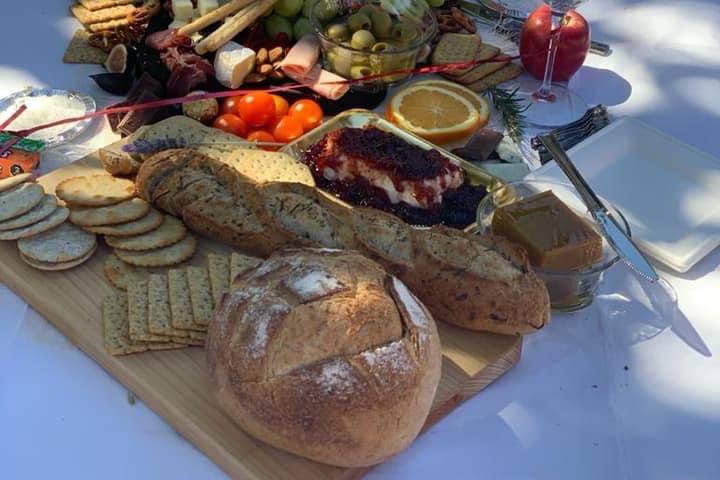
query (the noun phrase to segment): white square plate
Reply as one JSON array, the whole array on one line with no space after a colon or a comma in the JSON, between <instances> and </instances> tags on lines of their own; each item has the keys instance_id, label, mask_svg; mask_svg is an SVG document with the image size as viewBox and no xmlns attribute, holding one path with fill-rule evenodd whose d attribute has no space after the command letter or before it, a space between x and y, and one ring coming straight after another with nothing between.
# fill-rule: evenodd
<instances>
[{"instance_id":1,"label":"white square plate","mask_svg":"<svg viewBox=\"0 0 720 480\"><path fill-rule=\"evenodd\" d=\"M622 118L569 150L568 155L595 191L616 206L626 217L630 224L633 238L641 249L652 257L676 271L684 273L720 244L720 160L673 138L635 119ZM568 181L555 162L549 162L525 178Z\"/></svg>"}]
</instances>

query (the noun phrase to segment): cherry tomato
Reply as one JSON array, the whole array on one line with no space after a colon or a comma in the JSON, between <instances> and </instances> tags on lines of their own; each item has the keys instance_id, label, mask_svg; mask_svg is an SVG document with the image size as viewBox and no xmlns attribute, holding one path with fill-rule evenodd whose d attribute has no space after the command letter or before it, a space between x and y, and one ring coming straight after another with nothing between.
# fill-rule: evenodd
<instances>
[{"instance_id":1,"label":"cherry tomato","mask_svg":"<svg viewBox=\"0 0 720 480\"><path fill-rule=\"evenodd\" d=\"M251 127L262 127L270 120L275 117L275 102L270 94L263 92L252 92L242 97L238 105L238 112L241 118Z\"/></svg>"},{"instance_id":2,"label":"cherry tomato","mask_svg":"<svg viewBox=\"0 0 720 480\"><path fill-rule=\"evenodd\" d=\"M289 103L282 97L278 95L271 95L275 103L275 117L281 117L287 115L289 108Z\"/></svg>"},{"instance_id":3,"label":"cherry tomato","mask_svg":"<svg viewBox=\"0 0 720 480\"><path fill-rule=\"evenodd\" d=\"M263 128L265 130L272 133L279 122L284 116L285 115L281 116L276 116L269 120Z\"/></svg>"},{"instance_id":4,"label":"cherry tomato","mask_svg":"<svg viewBox=\"0 0 720 480\"><path fill-rule=\"evenodd\" d=\"M273 135L269 132L264 130L256 130L249 133L246 139L250 141L265 142L277 142ZM277 149L276 147L268 146L262 146L261 148L265 150L273 151Z\"/></svg>"},{"instance_id":5,"label":"cherry tomato","mask_svg":"<svg viewBox=\"0 0 720 480\"><path fill-rule=\"evenodd\" d=\"M247 133L248 129L246 123L237 115L231 113L227 113L218 116L213 123L213 127L238 136L243 138Z\"/></svg>"},{"instance_id":6,"label":"cherry tomato","mask_svg":"<svg viewBox=\"0 0 720 480\"><path fill-rule=\"evenodd\" d=\"M230 113L238 115L237 107L242 97L243 96L234 96L232 97L227 97L222 100L220 107L220 114Z\"/></svg>"},{"instance_id":7,"label":"cherry tomato","mask_svg":"<svg viewBox=\"0 0 720 480\"><path fill-rule=\"evenodd\" d=\"M301 136L304 132L302 123L297 117L285 116L280 119L273 131L273 135L278 142L287 143Z\"/></svg>"},{"instance_id":8,"label":"cherry tomato","mask_svg":"<svg viewBox=\"0 0 720 480\"><path fill-rule=\"evenodd\" d=\"M297 119L301 122L304 132L308 132L318 126L321 122L323 118L323 111L319 104L309 99L303 99L294 102L290 108L288 115Z\"/></svg>"}]
</instances>

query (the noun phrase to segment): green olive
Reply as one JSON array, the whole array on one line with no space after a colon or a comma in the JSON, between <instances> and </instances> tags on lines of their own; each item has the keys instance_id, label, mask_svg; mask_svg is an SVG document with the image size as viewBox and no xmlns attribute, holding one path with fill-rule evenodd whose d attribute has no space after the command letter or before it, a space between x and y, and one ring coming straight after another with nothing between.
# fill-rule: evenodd
<instances>
[{"instance_id":1,"label":"green olive","mask_svg":"<svg viewBox=\"0 0 720 480\"><path fill-rule=\"evenodd\" d=\"M376 53L386 52L387 51L391 51L393 47L389 44L385 42L377 42L372 46L371 50Z\"/></svg>"},{"instance_id":2,"label":"green olive","mask_svg":"<svg viewBox=\"0 0 720 480\"><path fill-rule=\"evenodd\" d=\"M335 3L330 0L320 0L312 9L317 19L323 22L328 21L332 19L337 15L338 11L338 7Z\"/></svg>"},{"instance_id":3,"label":"green olive","mask_svg":"<svg viewBox=\"0 0 720 480\"><path fill-rule=\"evenodd\" d=\"M376 43L375 38L371 32L367 30L357 30L353 35L351 39L351 44L352 48L361 50L370 48Z\"/></svg>"},{"instance_id":4,"label":"green olive","mask_svg":"<svg viewBox=\"0 0 720 480\"><path fill-rule=\"evenodd\" d=\"M373 33L378 37L388 37L391 35L392 25L392 21L388 13L380 10L375 10L372 14L370 18L371 20Z\"/></svg>"},{"instance_id":5,"label":"green olive","mask_svg":"<svg viewBox=\"0 0 720 480\"><path fill-rule=\"evenodd\" d=\"M350 77L354 79L360 78L368 76L372 74L372 70L368 66L362 65L353 65L350 70Z\"/></svg>"},{"instance_id":6,"label":"green olive","mask_svg":"<svg viewBox=\"0 0 720 480\"><path fill-rule=\"evenodd\" d=\"M343 23L335 23L328 26L326 30L326 36L330 39L336 42L344 42L350 38L350 31L347 25Z\"/></svg>"},{"instance_id":7,"label":"green olive","mask_svg":"<svg viewBox=\"0 0 720 480\"><path fill-rule=\"evenodd\" d=\"M352 56L349 51L339 49L334 50L332 55L328 55L328 61L331 72L332 71L343 77L349 77L352 64Z\"/></svg>"},{"instance_id":8,"label":"green olive","mask_svg":"<svg viewBox=\"0 0 720 480\"><path fill-rule=\"evenodd\" d=\"M360 7L356 13L360 13L365 15L369 18L371 18L373 13L379 10L378 9L378 8L371 4L366 4L361 7L361 9Z\"/></svg>"},{"instance_id":9,"label":"green olive","mask_svg":"<svg viewBox=\"0 0 720 480\"><path fill-rule=\"evenodd\" d=\"M402 21L395 24L392 28L392 37L397 40L406 43L410 43L416 40L419 34L417 27L407 22L402 22Z\"/></svg>"},{"instance_id":10,"label":"green olive","mask_svg":"<svg viewBox=\"0 0 720 480\"><path fill-rule=\"evenodd\" d=\"M361 13L355 13L355 14L348 16L347 23L350 29L354 32L361 30L369 30L372 26L370 18L366 15Z\"/></svg>"}]
</instances>

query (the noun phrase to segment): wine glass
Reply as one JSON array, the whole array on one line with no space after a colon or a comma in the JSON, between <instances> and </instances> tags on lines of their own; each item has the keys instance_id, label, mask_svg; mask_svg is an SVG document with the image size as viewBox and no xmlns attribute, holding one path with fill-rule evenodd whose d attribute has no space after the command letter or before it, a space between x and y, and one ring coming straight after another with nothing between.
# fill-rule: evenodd
<instances>
[{"instance_id":1,"label":"wine glass","mask_svg":"<svg viewBox=\"0 0 720 480\"><path fill-rule=\"evenodd\" d=\"M588 107L585 101L568 87L566 83L552 82L553 71L561 35L560 28L560 22L566 13L583 2L585 0L543 0L552 10L552 27L543 80L539 87L535 81L530 93L525 94L529 106L525 114L526 121L533 125L543 127L554 127L567 124L580 118L584 114ZM519 8L512 5L512 0L503 0L503 5L507 8Z\"/></svg>"}]
</instances>

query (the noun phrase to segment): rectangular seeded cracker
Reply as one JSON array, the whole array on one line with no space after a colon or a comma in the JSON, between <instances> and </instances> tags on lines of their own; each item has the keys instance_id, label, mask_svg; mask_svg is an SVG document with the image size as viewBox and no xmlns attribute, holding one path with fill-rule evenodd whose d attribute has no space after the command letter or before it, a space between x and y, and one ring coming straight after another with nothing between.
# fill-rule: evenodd
<instances>
[{"instance_id":1,"label":"rectangular seeded cracker","mask_svg":"<svg viewBox=\"0 0 720 480\"><path fill-rule=\"evenodd\" d=\"M79 21L85 25L95 24L108 21L120 19L124 19L128 14L132 13L136 8L132 5L123 5L111 7L93 11L90 10L81 5L75 4L70 7L71 12Z\"/></svg>"},{"instance_id":2,"label":"rectangular seeded cracker","mask_svg":"<svg viewBox=\"0 0 720 480\"><path fill-rule=\"evenodd\" d=\"M208 253L208 264L209 278L214 307L218 305L222 299L223 295L228 292L229 287L230 269L230 258L226 255L212 253Z\"/></svg>"},{"instance_id":3,"label":"rectangular seeded cracker","mask_svg":"<svg viewBox=\"0 0 720 480\"><path fill-rule=\"evenodd\" d=\"M168 288L171 312L171 323L174 328L182 330L189 330L190 338L194 337L195 330L205 330L205 328L195 324L193 321L193 313L186 273L184 269L170 269L167 274L168 276Z\"/></svg>"},{"instance_id":4,"label":"rectangular seeded cracker","mask_svg":"<svg viewBox=\"0 0 720 480\"><path fill-rule=\"evenodd\" d=\"M79 64L103 64L107 58L108 54L100 49L90 45L89 42L90 33L84 29L78 29L74 34L67 47L62 60L64 63Z\"/></svg>"},{"instance_id":5,"label":"rectangular seeded cracker","mask_svg":"<svg viewBox=\"0 0 720 480\"><path fill-rule=\"evenodd\" d=\"M481 40L479 36L472 34L446 33L442 35L431 56L431 64L438 65L469 62L474 60L478 51L481 46ZM468 72L472 67L455 70L458 75Z\"/></svg>"},{"instance_id":6,"label":"rectangular seeded cracker","mask_svg":"<svg viewBox=\"0 0 720 480\"><path fill-rule=\"evenodd\" d=\"M212 315L214 306L211 292L208 272L206 268L191 266L186 269L193 314L193 320L196 325L207 326Z\"/></svg>"},{"instance_id":7,"label":"rectangular seeded cracker","mask_svg":"<svg viewBox=\"0 0 720 480\"><path fill-rule=\"evenodd\" d=\"M479 93L483 92L489 88L493 87L507 81L514 79L522 73L522 67L514 63L510 63L492 74L466 86L474 91Z\"/></svg>"},{"instance_id":8,"label":"rectangular seeded cracker","mask_svg":"<svg viewBox=\"0 0 720 480\"><path fill-rule=\"evenodd\" d=\"M238 276L253 268L257 267L262 261L261 259L232 252L230 260L230 284Z\"/></svg>"},{"instance_id":9,"label":"rectangular seeded cracker","mask_svg":"<svg viewBox=\"0 0 720 480\"><path fill-rule=\"evenodd\" d=\"M148 345L144 342L135 342L130 339L128 333L128 302L126 293L119 293L110 295L104 299L102 309L104 344L107 351L112 355L124 355L143 352L148 350Z\"/></svg>"},{"instance_id":10,"label":"rectangular seeded cracker","mask_svg":"<svg viewBox=\"0 0 720 480\"><path fill-rule=\"evenodd\" d=\"M151 274L148 280L148 326L150 334L164 335L172 337L174 342L185 343L180 341L189 335L183 330L173 328L171 321L171 311L169 299L168 284L166 275L158 274Z\"/></svg>"},{"instance_id":11,"label":"rectangular seeded cracker","mask_svg":"<svg viewBox=\"0 0 720 480\"><path fill-rule=\"evenodd\" d=\"M137 0L78 0L78 3L90 11L94 11L112 7L122 5L129 5L137 2Z\"/></svg>"},{"instance_id":12,"label":"rectangular seeded cracker","mask_svg":"<svg viewBox=\"0 0 720 480\"><path fill-rule=\"evenodd\" d=\"M171 337L160 335L151 334L148 325L149 310L148 293L148 283L145 279L128 285L127 293L128 299L128 312L129 334L130 338L134 341L157 342L168 342Z\"/></svg>"}]
</instances>

